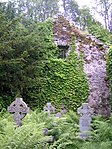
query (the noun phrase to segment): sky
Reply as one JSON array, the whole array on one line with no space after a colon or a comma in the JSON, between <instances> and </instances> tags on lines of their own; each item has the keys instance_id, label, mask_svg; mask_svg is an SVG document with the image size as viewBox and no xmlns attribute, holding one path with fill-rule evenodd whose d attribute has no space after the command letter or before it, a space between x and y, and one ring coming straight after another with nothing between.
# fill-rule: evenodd
<instances>
[{"instance_id":1,"label":"sky","mask_svg":"<svg viewBox=\"0 0 112 149\"><path fill-rule=\"evenodd\" d=\"M79 6L83 7L81 6L88 5L86 6L91 7L93 2L91 1L93 0L76 0L79 5Z\"/></svg>"},{"instance_id":2,"label":"sky","mask_svg":"<svg viewBox=\"0 0 112 149\"><path fill-rule=\"evenodd\" d=\"M9 0L0 0L0 2L7 2Z\"/></svg>"}]
</instances>

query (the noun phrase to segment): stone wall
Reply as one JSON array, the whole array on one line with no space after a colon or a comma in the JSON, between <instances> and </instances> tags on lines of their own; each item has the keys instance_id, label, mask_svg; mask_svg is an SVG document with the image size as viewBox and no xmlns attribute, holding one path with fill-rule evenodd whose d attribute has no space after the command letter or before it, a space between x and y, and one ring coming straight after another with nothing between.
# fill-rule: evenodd
<instances>
[{"instance_id":1,"label":"stone wall","mask_svg":"<svg viewBox=\"0 0 112 149\"><path fill-rule=\"evenodd\" d=\"M102 115L108 116L110 112L109 103L109 93L108 84L106 80L106 55L107 49L105 45L101 44L101 42L97 42L96 45L92 44L93 41L91 41L91 44L79 42L79 41L75 44L77 45L77 49L76 50L80 52L80 48L84 55L84 72L86 73L89 85L90 94L89 95L87 100L90 105L90 106L94 108L94 112L97 114L98 113Z\"/></svg>"},{"instance_id":2,"label":"stone wall","mask_svg":"<svg viewBox=\"0 0 112 149\"><path fill-rule=\"evenodd\" d=\"M106 80L106 55L108 48L107 46L93 36L91 35L87 35L81 31L72 24L70 24L68 20L66 20L61 16L60 16L52 22L54 23L53 25L54 41L57 46L68 46L69 48L71 38L71 34L72 36L74 34L76 37L76 49L75 49L77 53L79 58L80 58L80 52L83 52L84 58L84 71L87 76L89 87L90 92L87 100L89 104L93 109L94 107L94 113L96 114L100 114L106 116L108 116L110 113L109 100L109 93L108 84Z\"/></svg>"}]
</instances>

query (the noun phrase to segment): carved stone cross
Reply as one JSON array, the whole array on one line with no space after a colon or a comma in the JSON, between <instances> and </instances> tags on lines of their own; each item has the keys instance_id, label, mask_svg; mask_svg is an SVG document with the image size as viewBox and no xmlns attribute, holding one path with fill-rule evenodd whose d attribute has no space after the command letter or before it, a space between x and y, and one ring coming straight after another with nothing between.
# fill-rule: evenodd
<instances>
[{"instance_id":1,"label":"carved stone cross","mask_svg":"<svg viewBox=\"0 0 112 149\"><path fill-rule=\"evenodd\" d=\"M80 132L81 132L80 136L82 139L86 139L88 135L87 133L90 129L90 124L92 119L91 118L91 117L93 113L93 111L88 104L89 103L83 103L81 107L78 108L77 112L80 116L79 123Z\"/></svg>"},{"instance_id":2,"label":"carved stone cross","mask_svg":"<svg viewBox=\"0 0 112 149\"><path fill-rule=\"evenodd\" d=\"M19 126L23 125L22 124L21 121L29 111L29 107L27 107L26 103L22 100L24 99L17 97L19 98L15 98L17 99L13 102L11 104L8 108L8 113L9 111L12 115L13 113L13 118L15 123Z\"/></svg>"},{"instance_id":3,"label":"carved stone cross","mask_svg":"<svg viewBox=\"0 0 112 149\"><path fill-rule=\"evenodd\" d=\"M50 114L55 112L55 107L52 106L51 103L47 103L45 107L44 106L44 111L46 111L50 117Z\"/></svg>"}]
</instances>

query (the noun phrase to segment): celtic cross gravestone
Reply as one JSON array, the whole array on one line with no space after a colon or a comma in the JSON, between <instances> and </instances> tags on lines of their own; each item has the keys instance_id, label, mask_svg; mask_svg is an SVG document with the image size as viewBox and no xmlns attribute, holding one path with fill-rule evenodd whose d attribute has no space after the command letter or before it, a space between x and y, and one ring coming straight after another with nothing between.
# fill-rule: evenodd
<instances>
[{"instance_id":1,"label":"celtic cross gravestone","mask_svg":"<svg viewBox=\"0 0 112 149\"><path fill-rule=\"evenodd\" d=\"M91 117L93 113L93 111L88 104L89 103L83 103L81 107L78 108L77 112L80 116L79 122L80 136L82 139L86 139L88 137L88 133L90 130L90 125L92 118Z\"/></svg>"},{"instance_id":2,"label":"celtic cross gravestone","mask_svg":"<svg viewBox=\"0 0 112 149\"><path fill-rule=\"evenodd\" d=\"M17 99L13 102L11 104L8 108L8 113L9 111L12 115L13 113L13 118L15 123L19 126L23 125L22 124L21 121L29 111L29 107L27 107L26 103L22 100L24 99L17 97L19 98L15 98Z\"/></svg>"}]
</instances>

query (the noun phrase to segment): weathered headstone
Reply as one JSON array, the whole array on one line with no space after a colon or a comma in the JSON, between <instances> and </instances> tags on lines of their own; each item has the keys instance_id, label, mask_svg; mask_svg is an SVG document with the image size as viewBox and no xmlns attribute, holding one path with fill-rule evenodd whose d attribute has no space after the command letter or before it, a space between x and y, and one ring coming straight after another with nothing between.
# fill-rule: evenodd
<instances>
[{"instance_id":1,"label":"weathered headstone","mask_svg":"<svg viewBox=\"0 0 112 149\"><path fill-rule=\"evenodd\" d=\"M88 132L90 129L90 125L92 118L91 117L93 113L93 111L88 104L89 103L83 103L81 107L78 108L77 112L80 116L79 123L79 128L81 133L80 136L82 139L86 139L88 136Z\"/></svg>"},{"instance_id":2,"label":"weathered headstone","mask_svg":"<svg viewBox=\"0 0 112 149\"><path fill-rule=\"evenodd\" d=\"M22 124L21 121L29 111L29 107L27 107L26 103L22 100L24 99L17 97L19 98L15 98L17 99L13 102L11 104L8 108L8 113L9 111L12 115L13 113L13 118L15 123L19 126L23 125Z\"/></svg>"},{"instance_id":3,"label":"weathered headstone","mask_svg":"<svg viewBox=\"0 0 112 149\"><path fill-rule=\"evenodd\" d=\"M48 113L49 117L50 115L50 114L55 112L55 107L52 106L51 103L47 103L45 107L44 106L44 111Z\"/></svg>"}]
</instances>

